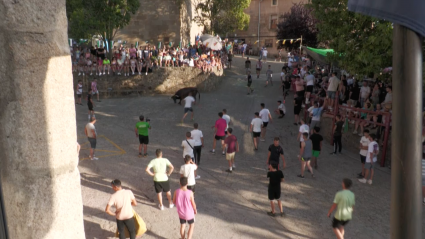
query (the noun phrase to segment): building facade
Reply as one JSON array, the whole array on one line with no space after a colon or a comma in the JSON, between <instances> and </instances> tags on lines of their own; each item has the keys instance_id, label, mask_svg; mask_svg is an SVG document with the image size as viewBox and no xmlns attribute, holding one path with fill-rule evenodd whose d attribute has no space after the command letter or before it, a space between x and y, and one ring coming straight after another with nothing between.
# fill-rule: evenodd
<instances>
[{"instance_id":1,"label":"building facade","mask_svg":"<svg viewBox=\"0 0 425 239\"><path fill-rule=\"evenodd\" d=\"M158 45L159 41L163 45L169 45L178 46L180 42L184 45L195 43L195 37L198 33L202 34L203 28L194 23L193 19L196 15L195 5L196 0L163 0L159 1L145 0L140 0L140 6L136 14L132 16L131 20L128 26L118 31L114 39L116 43L118 40L125 41L129 44L132 44L138 41L140 45L146 42L153 45Z\"/></svg>"},{"instance_id":2,"label":"building facade","mask_svg":"<svg viewBox=\"0 0 425 239\"><path fill-rule=\"evenodd\" d=\"M252 48L253 53L258 54L258 47L267 47L269 54L277 54L278 50L277 36L277 26L280 16L289 11L294 3L302 2L302 0L251 0L251 4L245 11L245 13L250 15L250 23L248 28L245 32L239 30L232 34L227 35L229 39L234 39L239 41L243 41L250 45Z\"/></svg>"}]
</instances>

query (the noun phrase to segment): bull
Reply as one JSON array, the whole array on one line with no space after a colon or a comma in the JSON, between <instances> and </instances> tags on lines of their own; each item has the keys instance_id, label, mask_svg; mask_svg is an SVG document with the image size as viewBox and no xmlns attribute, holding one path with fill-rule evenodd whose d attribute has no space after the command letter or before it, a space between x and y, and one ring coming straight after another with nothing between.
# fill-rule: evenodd
<instances>
[{"instance_id":1,"label":"bull","mask_svg":"<svg viewBox=\"0 0 425 239\"><path fill-rule=\"evenodd\" d=\"M178 104L182 105L181 104L181 101L188 96L190 92L195 99L196 99L196 95L199 94L199 102L200 100L200 93L197 88L193 87L186 87L188 88L183 88L179 90L171 97L174 101L174 103L177 103L178 98L180 100Z\"/></svg>"}]
</instances>

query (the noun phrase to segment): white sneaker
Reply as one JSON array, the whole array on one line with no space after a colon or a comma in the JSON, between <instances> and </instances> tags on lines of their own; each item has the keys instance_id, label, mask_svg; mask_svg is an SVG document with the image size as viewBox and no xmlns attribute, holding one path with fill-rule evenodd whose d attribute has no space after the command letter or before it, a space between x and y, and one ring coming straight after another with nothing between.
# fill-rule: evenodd
<instances>
[{"instance_id":1,"label":"white sneaker","mask_svg":"<svg viewBox=\"0 0 425 239\"><path fill-rule=\"evenodd\" d=\"M139 72L139 75L141 75L141 72Z\"/></svg>"},{"instance_id":2,"label":"white sneaker","mask_svg":"<svg viewBox=\"0 0 425 239\"><path fill-rule=\"evenodd\" d=\"M147 71L146 74L147 76Z\"/></svg>"},{"instance_id":3,"label":"white sneaker","mask_svg":"<svg viewBox=\"0 0 425 239\"><path fill-rule=\"evenodd\" d=\"M131 74L134 75L134 72Z\"/></svg>"},{"instance_id":4,"label":"white sneaker","mask_svg":"<svg viewBox=\"0 0 425 239\"><path fill-rule=\"evenodd\" d=\"M90 75L91 77L92 73L90 73Z\"/></svg>"},{"instance_id":5,"label":"white sneaker","mask_svg":"<svg viewBox=\"0 0 425 239\"><path fill-rule=\"evenodd\" d=\"M164 209L163 205L158 204L158 208L161 210L165 210Z\"/></svg>"},{"instance_id":6,"label":"white sneaker","mask_svg":"<svg viewBox=\"0 0 425 239\"><path fill-rule=\"evenodd\" d=\"M367 182L370 186L372 184L372 180L367 180Z\"/></svg>"},{"instance_id":7,"label":"white sneaker","mask_svg":"<svg viewBox=\"0 0 425 239\"><path fill-rule=\"evenodd\" d=\"M358 134L358 132L357 131L353 131L353 134Z\"/></svg>"},{"instance_id":8,"label":"white sneaker","mask_svg":"<svg viewBox=\"0 0 425 239\"><path fill-rule=\"evenodd\" d=\"M194 178L196 179L200 179L201 177L202 176L198 175Z\"/></svg>"},{"instance_id":9,"label":"white sneaker","mask_svg":"<svg viewBox=\"0 0 425 239\"><path fill-rule=\"evenodd\" d=\"M103 72L103 75L105 75L105 72ZM108 73L109 75L109 72Z\"/></svg>"},{"instance_id":10,"label":"white sneaker","mask_svg":"<svg viewBox=\"0 0 425 239\"><path fill-rule=\"evenodd\" d=\"M368 181L364 178L357 180L362 183L366 183Z\"/></svg>"},{"instance_id":11,"label":"white sneaker","mask_svg":"<svg viewBox=\"0 0 425 239\"><path fill-rule=\"evenodd\" d=\"M174 204L170 204L169 206L170 210L172 207L173 209L175 205Z\"/></svg>"},{"instance_id":12,"label":"white sneaker","mask_svg":"<svg viewBox=\"0 0 425 239\"><path fill-rule=\"evenodd\" d=\"M81 75L81 71L78 75L79 77Z\"/></svg>"},{"instance_id":13,"label":"white sneaker","mask_svg":"<svg viewBox=\"0 0 425 239\"><path fill-rule=\"evenodd\" d=\"M108 72L108 74L109 76L110 72Z\"/></svg>"},{"instance_id":14,"label":"white sneaker","mask_svg":"<svg viewBox=\"0 0 425 239\"><path fill-rule=\"evenodd\" d=\"M81 74L84 76L85 74L86 73Z\"/></svg>"},{"instance_id":15,"label":"white sneaker","mask_svg":"<svg viewBox=\"0 0 425 239\"><path fill-rule=\"evenodd\" d=\"M233 163L232 168L236 168L235 163L234 165Z\"/></svg>"},{"instance_id":16,"label":"white sneaker","mask_svg":"<svg viewBox=\"0 0 425 239\"><path fill-rule=\"evenodd\" d=\"M96 71L96 75L98 75L98 73Z\"/></svg>"},{"instance_id":17,"label":"white sneaker","mask_svg":"<svg viewBox=\"0 0 425 239\"><path fill-rule=\"evenodd\" d=\"M94 160L98 160L100 158L94 157L93 158Z\"/></svg>"}]
</instances>

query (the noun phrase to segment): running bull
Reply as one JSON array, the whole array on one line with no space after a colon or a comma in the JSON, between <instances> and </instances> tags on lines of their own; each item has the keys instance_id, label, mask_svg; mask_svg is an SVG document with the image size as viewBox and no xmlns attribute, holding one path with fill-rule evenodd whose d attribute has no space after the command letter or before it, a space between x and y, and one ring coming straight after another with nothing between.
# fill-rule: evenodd
<instances>
[{"instance_id":1,"label":"running bull","mask_svg":"<svg viewBox=\"0 0 425 239\"><path fill-rule=\"evenodd\" d=\"M189 92L196 100L196 95L199 94L199 101L200 99L200 93L197 88L193 87L186 87L188 88L183 88L179 90L171 97L174 101L175 104L178 98L180 100L179 103L180 105L181 103L181 101L187 97L188 95L189 97Z\"/></svg>"}]
</instances>

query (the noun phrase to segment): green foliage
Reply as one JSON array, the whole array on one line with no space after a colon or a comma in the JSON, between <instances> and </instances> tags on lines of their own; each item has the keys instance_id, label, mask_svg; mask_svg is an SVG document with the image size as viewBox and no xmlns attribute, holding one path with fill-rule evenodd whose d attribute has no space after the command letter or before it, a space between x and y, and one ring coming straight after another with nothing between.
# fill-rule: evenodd
<instances>
[{"instance_id":1,"label":"green foliage","mask_svg":"<svg viewBox=\"0 0 425 239\"><path fill-rule=\"evenodd\" d=\"M69 27L69 36L76 39L83 38L90 38L94 35L101 35L105 37L109 40L113 40L114 37L117 31L129 24L131 18L131 14L135 14L140 5L139 0L66 0L67 8L67 14Z\"/></svg>"},{"instance_id":2,"label":"green foliage","mask_svg":"<svg viewBox=\"0 0 425 239\"><path fill-rule=\"evenodd\" d=\"M328 56L330 61L337 62L340 67L352 73L362 75L372 75L380 72L384 68L392 65L392 25L390 22L348 11L347 6L348 0L310 0L307 6L313 9L313 15L320 22L317 24L318 30L318 40L323 43L329 46L329 48L334 49L334 54Z\"/></svg>"},{"instance_id":3,"label":"green foliage","mask_svg":"<svg viewBox=\"0 0 425 239\"><path fill-rule=\"evenodd\" d=\"M233 32L238 29L243 30L247 29L249 25L250 17L248 14L244 13L244 9L248 8L252 0L207 0L202 2L198 2L196 5L196 10L198 11L198 15L193 19L197 24L204 27L204 33L225 35L226 33Z\"/></svg>"}]
</instances>

